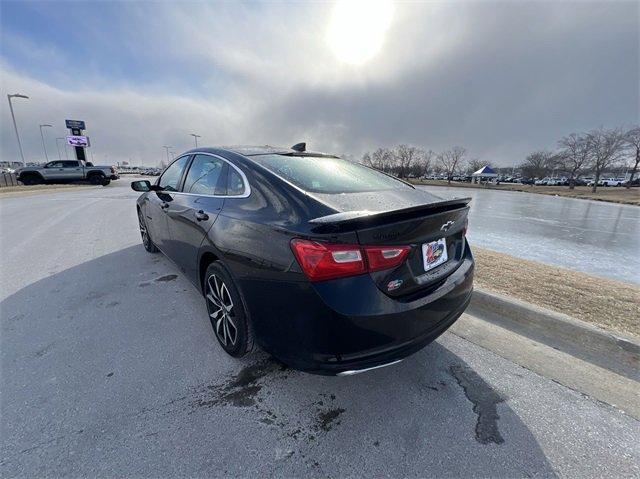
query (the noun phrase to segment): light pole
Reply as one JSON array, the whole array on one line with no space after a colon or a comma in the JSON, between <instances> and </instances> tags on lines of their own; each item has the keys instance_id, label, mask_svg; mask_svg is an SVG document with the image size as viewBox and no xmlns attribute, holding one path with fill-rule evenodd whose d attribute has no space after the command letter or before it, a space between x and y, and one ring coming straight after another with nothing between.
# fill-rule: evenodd
<instances>
[{"instance_id":1,"label":"light pole","mask_svg":"<svg viewBox=\"0 0 640 479\"><path fill-rule=\"evenodd\" d=\"M60 151L59 148L58 140L63 140L63 148L65 152L66 158L68 160L69 160L68 153L68 148L66 142L66 138L64 137L59 137L57 138L56 139L56 143L58 147L58 151Z\"/></svg>"},{"instance_id":2,"label":"light pole","mask_svg":"<svg viewBox=\"0 0 640 479\"><path fill-rule=\"evenodd\" d=\"M52 125L48 124L41 124L39 125L42 141L43 149L45 154L46 162L49 162L47 153L46 148L43 131L43 127L52 127Z\"/></svg>"},{"instance_id":3,"label":"light pole","mask_svg":"<svg viewBox=\"0 0 640 479\"><path fill-rule=\"evenodd\" d=\"M11 100L13 98L21 98L28 99L29 97L25 95L15 93L17 94L8 94L7 96L9 104L16 136L23 165L26 166L22 147L18 131L14 113Z\"/></svg>"},{"instance_id":4,"label":"light pole","mask_svg":"<svg viewBox=\"0 0 640 479\"><path fill-rule=\"evenodd\" d=\"M167 166L170 162L169 151L169 149L174 147L170 146L164 146L162 147L166 150L167 162Z\"/></svg>"},{"instance_id":5,"label":"light pole","mask_svg":"<svg viewBox=\"0 0 640 479\"><path fill-rule=\"evenodd\" d=\"M200 137L202 136L194 133L191 133L190 136L193 136L195 141L195 146L197 149L198 145L198 138L202 138Z\"/></svg>"}]
</instances>

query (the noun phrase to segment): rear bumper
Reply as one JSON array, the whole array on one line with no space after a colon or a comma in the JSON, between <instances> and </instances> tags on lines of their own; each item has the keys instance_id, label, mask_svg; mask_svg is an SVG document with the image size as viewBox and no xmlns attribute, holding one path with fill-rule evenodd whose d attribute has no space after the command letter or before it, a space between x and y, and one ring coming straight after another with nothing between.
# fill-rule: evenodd
<instances>
[{"instance_id":1,"label":"rear bumper","mask_svg":"<svg viewBox=\"0 0 640 479\"><path fill-rule=\"evenodd\" d=\"M438 287L417 299L406 301L390 298L379 290L368 274L319 283L245 281L241 285L254 327L257 342L261 347L292 367L312 373L334 375L344 372L373 368L400 360L416 352L434 340L456 321L469 304L473 287L474 261L467 246L462 264Z\"/></svg>"}]
</instances>

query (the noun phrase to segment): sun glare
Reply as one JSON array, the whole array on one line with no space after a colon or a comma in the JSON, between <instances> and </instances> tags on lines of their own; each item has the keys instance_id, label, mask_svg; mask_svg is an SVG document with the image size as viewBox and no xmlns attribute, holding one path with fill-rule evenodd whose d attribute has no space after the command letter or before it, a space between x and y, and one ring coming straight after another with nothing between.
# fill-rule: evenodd
<instances>
[{"instance_id":1,"label":"sun glare","mask_svg":"<svg viewBox=\"0 0 640 479\"><path fill-rule=\"evenodd\" d=\"M393 3L389 0L339 0L334 7L327 33L327 42L339 61L353 65L360 65L373 58L380 50L384 42L386 33L390 26L394 10Z\"/></svg>"}]
</instances>

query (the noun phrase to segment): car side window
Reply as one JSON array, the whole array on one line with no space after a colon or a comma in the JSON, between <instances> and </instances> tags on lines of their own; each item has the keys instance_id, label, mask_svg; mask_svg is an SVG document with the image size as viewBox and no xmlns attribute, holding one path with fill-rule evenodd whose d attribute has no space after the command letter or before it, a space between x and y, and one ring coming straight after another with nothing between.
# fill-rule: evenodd
<instances>
[{"instance_id":1,"label":"car side window","mask_svg":"<svg viewBox=\"0 0 640 479\"><path fill-rule=\"evenodd\" d=\"M178 186L184 170L190 156L185 156L176 160L170 165L169 165L160 178L158 184L164 191L178 191Z\"/></svg>"},{"instance_id":2,"label":"car side window","mask_svg":"<svg viewBox=\"0 0 640 479\"><path fill-rule=\"evenodd\" d=\"M63 162L57 161L59 162L52 162L45 165L46 168L62 168L63 166Z\"/></svg>"},{"instance_id":3,"label":"car side window","mask_svg":"<svg viewBox=\"0 0 640 479\"><path fill-rule=\"evenodd\" d=\"M63 164L65 168L74 168L79 166L78 162L76 161L63 161Z\"/></svg>"},{"instance_id":4,"label":"car side window","mask_svg":"<svg viewBox=\"0 0 640 479\"><path fill-rule=\"evenodd\" d=\"M245 191L245 185L243 180L239 173L232 166L229 171L227 186L227 194L231 196L237 196L242 195Z\"/></svg>"},{"instance_id":5,"label":"car side window","mask_svg":"<svg viewBox=\"0 0 640 479\"><path fill-rule=\"evenodd\" d=\"M225 195L226 189L222 181L224 177L223 174L225 163L224 161L216 157L208 155L196 155L193 160L189 169L184 185L183 191L187 193L213 195Z\"/></svg>"}]
</instances>

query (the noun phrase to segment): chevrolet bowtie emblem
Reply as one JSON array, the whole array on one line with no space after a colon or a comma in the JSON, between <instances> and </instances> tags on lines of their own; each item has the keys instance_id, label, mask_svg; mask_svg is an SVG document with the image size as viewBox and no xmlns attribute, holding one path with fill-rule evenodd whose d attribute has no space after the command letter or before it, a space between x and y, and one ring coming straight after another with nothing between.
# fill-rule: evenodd
<instances>
[{"instance_id":1,"label":"chevrolet bowtie emblem","mask_svg":"<svg viewBox=\"0 0 640 479\"><path fill-rule=\"evenodd\" d=\"M449 221L447 222L441 226L440 230L445 232L447 231L454 225L454 221Z\"/></svg>"}]
</instances>

